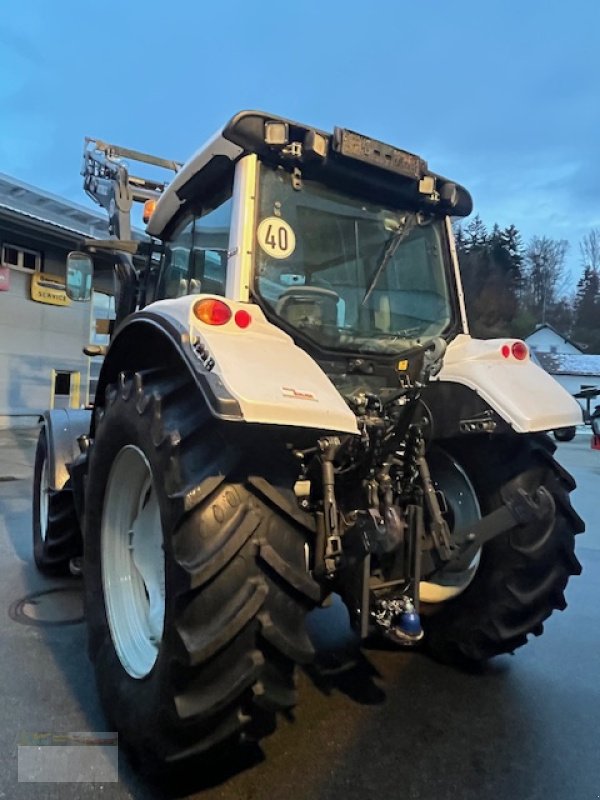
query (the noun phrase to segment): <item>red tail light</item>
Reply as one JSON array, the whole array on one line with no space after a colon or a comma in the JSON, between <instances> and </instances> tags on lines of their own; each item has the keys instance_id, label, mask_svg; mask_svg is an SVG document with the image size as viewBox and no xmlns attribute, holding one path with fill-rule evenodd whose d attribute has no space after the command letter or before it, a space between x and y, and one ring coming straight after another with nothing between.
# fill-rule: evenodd
<instances>
[{"instance_id":1,"label":"red tail light","mask_svg":"<svg viewBox=\"0 0 600 800\"><path fill-rule=\"evenodd\" d=\"M243 329L247 328L251 324L252 318L249 312L243 309L240 309L235 313L234 320L237 326Z\"/></svg>"},{"instance_id":2,"label":"red tail light","mask_svg":"<svg viewBox=\"0 0 600 800\"><path fill-rule=\"evenodd\" d=\"M507 359L511 357L511 356L520 361L527 359L529 355L529 350L526 344L521 341L517 341L512 344L512 346L507 343L502 345L500 351L503 358Z\"/></svg>"},{"instance_id":3,"label":"red tail light","mask_svg":"<svg viewBox=\"0 0 600 800\"><path fill-rule=\"evenodd\" d=\"M527 346L524 342L520 341L515 341L512 346L512 354L514 358L521 361L526 359L529 355L529 351Z\"/></svg>"}]
</instances>

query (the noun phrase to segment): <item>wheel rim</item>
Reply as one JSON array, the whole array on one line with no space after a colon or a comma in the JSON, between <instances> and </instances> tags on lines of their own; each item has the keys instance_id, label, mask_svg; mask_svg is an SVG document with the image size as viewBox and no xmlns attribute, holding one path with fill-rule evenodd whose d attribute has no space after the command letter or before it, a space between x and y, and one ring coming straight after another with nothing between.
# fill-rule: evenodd
<instances>
[{"instance_id":1,"label":"wheel rim","mask_svg":"<svg viewBox=\"0 0 600 800\"><path fill-rule=\"evenodd\" d=\"M432 455L429 466L435 486L444 492L449 512L447 518L451 532L466 527L481 518L481 511L475 489L462 467L445 451L438 450ZM432 604L444 602L453 598L464 592L472 581L477 571L481 555L481 549L479 549L466 570L459 571L441 570L420 583L420 598L422 602Z\"/></svg>"},{"instance_id":2,"label":"wheel rim","mask_svg":"<svg viewBox=\"0 0 600 800\"><path fill-rule=\"evenodd\" d=\"M124 669L134 678L143 678L150 672L156 661L163 633L165 610L165 576L163 538L160 509L150 466L148 460L139 448L129 445L120 450L111 468L105 496L101 530L102 579L108 623L115 651Z\"/></svg>"},{"instance_id":3,"label":"wheel rim","mask_svg":"<svg viewBox=\"0 0 600 800\"><path fill-rule=\"evenodd\" d=\"M43 543L46 540L48 528L49 502L49 490L48 459L44 457L41 468L39 491L39 519L40 537Z\"/></svg>"}]
</instances>

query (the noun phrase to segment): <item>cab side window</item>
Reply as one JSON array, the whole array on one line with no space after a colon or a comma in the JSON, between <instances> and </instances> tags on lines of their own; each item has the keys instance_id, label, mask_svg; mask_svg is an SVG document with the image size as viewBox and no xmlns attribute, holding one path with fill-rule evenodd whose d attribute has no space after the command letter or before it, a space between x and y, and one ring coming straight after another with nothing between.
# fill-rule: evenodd
<instances>
[{"instance_id":1,"label":"cab side window","mask_svg":"<svg viewBox=\"0 0 600 800\"><path fill-rule=\"evenodd\" d=\"M165 248L161 278L159 286L158 297L165 298L175 298L183 296L189 293L189 264L193 241L194 219L190 219L182 225Z\"/></svg>"},{"instance_id":2,"label":"cab side window","mask_svg":"<svg viewBox=\"0 0 600 800\"><path fill-rule=\"evenodd\" d=\"M190 293L210 293L223 296L225 292L227 257L231 217L232 199L230 198L224 203L204 216L195 218L194 223L193 246L191 257L191 277L198 289L192 288Z\"/></svg>"},{"instance_id":3,"label":"cab side window","mask_svg":"<svg viewBox=\"0 0 600 800\"><path fill-rule=\"evenodd\" d=\"M219 206L204 215L188 218L176 232L165 248L161 278L159 285L158 298L174 298L192 294L207 293L225 295L227 258L232 202L230 198Z\"/></svg>"}]
</instances>

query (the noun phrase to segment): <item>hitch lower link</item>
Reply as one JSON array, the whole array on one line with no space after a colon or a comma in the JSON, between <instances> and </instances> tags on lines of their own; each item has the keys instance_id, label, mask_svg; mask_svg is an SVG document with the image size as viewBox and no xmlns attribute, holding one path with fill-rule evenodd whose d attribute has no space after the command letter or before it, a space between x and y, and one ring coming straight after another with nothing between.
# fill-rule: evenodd
<instances>
[{"instance_id":1,"label":"hitch lower link","mask_svg":"<svg viewBox=\"0 0 600 800\"><path fill-rule=\"evenodd\" d=\"M317 515L318 536L322 539L321 548L323 555L323 577L331 580L341 565L343 557L342 541L339 524L339 516L335 494L335 471L333 463L341 444L340 438L335 436L321 438L318 442L318 448L321 454L322 481L323 487L323 511Z\"/></svg>"},{"instance_id":2,"label":"hitch lower link","mask_svg":"<svg viewBox=\"0 0 600 800\"><path fill-rule=\"evenodd\" d=\"M542 522L553 517L555 510L555 502L552 495L545 487L540 486L534 494L530 494L521 488L513 489L504 489L501 494L503 505L463 530L455 531L454 540L460 544L460 550L450 558L447 564L454 572L468 568L478 550L485 544L500 535L514 528L523 527L533 522Z\"/></svg>"}]
</instances>

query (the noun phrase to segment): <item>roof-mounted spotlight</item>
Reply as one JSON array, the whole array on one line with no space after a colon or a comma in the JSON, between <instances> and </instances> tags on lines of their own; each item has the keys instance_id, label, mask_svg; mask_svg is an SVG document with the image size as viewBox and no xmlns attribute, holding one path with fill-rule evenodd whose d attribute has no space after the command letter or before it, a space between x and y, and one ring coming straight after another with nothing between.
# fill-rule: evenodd
<instances>
[{"instance_id":1,"label":"roof-mounted spotlight","mask_svg":"<svg viewBox=\"0 0 600 800\"><path fill-rule=\"evenodd\" d=\"M266 121L264 126L265 132L265 143L270 146L283 146L287 144L289 140L289 128L288 123L276 121Z\"/></svg>"},{"instance_id":2,"label":"roof-mounted spotlight","mask_svg":"<svg viewBox=\"0 0 600 800\"><path fill-rule=\"evenodd\" d=\"M304 140L304 155L313 157L323 159L327 156L328 148L328 137L312 129L306 132Z\"/></svg>"},{"instance_id":3,"label":"roof-mounted spotlight","mask_svg":"<svg viewBox=\"0 0 600 800\"><path fill-rule=\"evenodd\" d=\"M439 202L440 198L436 188L436 180L434 176L430 175L424 175L419 182L418 186L419 192L428 202L435 203Z\"/></svg>"},{"instance_id":4,"label":"roof-mounted spotlight","mask_svg":"<svg viewBox=\"0 0 600 800\"><path fill-rule=\"evenodd\" d=\"M457 204L459 199L458 190L456 184L451 182L445 182L441 187L439 192L441 201L453 209Z\"/></svg>"}]
</instances>

